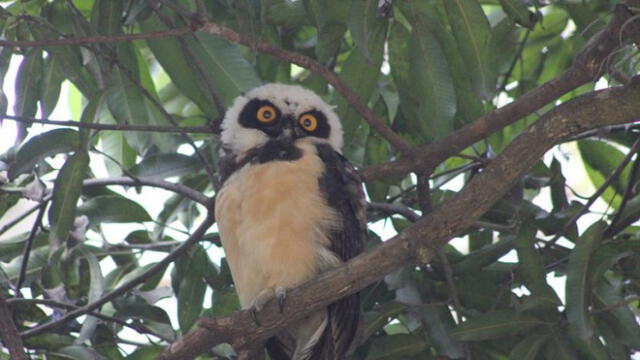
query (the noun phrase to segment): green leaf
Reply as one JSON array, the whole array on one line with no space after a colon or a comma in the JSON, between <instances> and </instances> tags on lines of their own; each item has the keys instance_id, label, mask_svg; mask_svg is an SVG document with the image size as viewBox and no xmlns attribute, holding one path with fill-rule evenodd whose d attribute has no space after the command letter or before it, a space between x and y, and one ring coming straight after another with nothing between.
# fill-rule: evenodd
<instances>
[{"instance_id":1,"label":"green leaf","mask_svg":"<svg viewBox=\"0 0 640 360\"><path fill-rule=\"evenodd\" d=\"M509 360L536 360L540 351L542 347L548 340L549 336L547 335L531 335L526 338L517 344L509 354Z\"/></svg>"},{"instance_id":2,"label":"green leaf","mask_svg":"<svg viewBox=\"0 0 640 360\"><path fill-rule=\"evenodd\" d=\"M192 328L202 311L205 292L207 286L201 275L196 272L192 272L188 271L183 277L179 287L179 291L177 295L178 299L178 320L182 333L185 334Z\"/></svg>"},{"instance_id":3,"label":"green leaf","mask_svg":"<svg viewBox=\"0 0 640 360\"><path fill-rule=\"evenodd\" d=\"M62 65L59 57L53 55L49 55L44 62L43 76L40 82L42 95L41 102L41 112L43 118L48 118L55 108L58 102L62 83L64 79Z\"/></svg>"},{"instance_id":4,"label":"green leaf","mask_svg":"<svg viewBox=\"0 0 640 360\"><path fill-rule=\"evenodd\" d=\"M125 358L127 360L154 360L166 349L162 346L152 345L150 346L144 346L140 347L135 351Z\"/></svg>"},{"instance_id":5,"label":"green leaf","mask_svg":"<svg viewBox=\"0 0 640 360\"><path fill-rule=\"evenodd\" d=\"M325 25L318 31L316 47L315 48L316 56L319 62L325 64L330 64L333 58L337 56L342 42L343 36L347 28L343 23L331 23Z\"/></svg>"},{"instance_id":6,"label":"green leaf","mask_svg":"<svg viewBox=\"0 0 640 360\"><path fill-rule=\"evenodd\" d=\"M371 60L369 49L371 37L375 35L376 27L377 27L376 23L381 20L377 19L378 0L352 0L350 4L348 20L348 27L352 38L355 44L358 49L366 59Z\"/></svg>"},{"instance_id":7,"label":"green leaf","mask_svg":"<svg viewBox=\"0 0 640 360\"><path fill-rule=\"evenodd\" d=\"M66 241L74 222L77 204L80 194L83 180L88 169L89 161L89 157L87 152L79 151L67 159L60 171L54 183L52 199L51 205L48 214L49 222L51 225L51 229L49 237L50 251L51 254Z\"/></svg>"},{"instance_id":8,"label":"green leaf","mask_svg":"<svg viewBox=\"0 0 640 360\"><path fill-rule=\"evenodd\" d=\"M513 237L505 237L494 244L490 244L470 253L470 254L464 257L463 260L457 263L453 267L454 273L458 274L466 272L473 272L485 267L495 262L500 258L513 249L516 243Z\"/></svg>"},{"instance_id":9,"label":"green leaf","mask_svg":"<svg viewBox=\"0 0 640 360\"><path fill-rule=\"evenodd\" d=\"M66 345L70 345L73 343L74 337L67 335L50 332L30 337L25 338L24 342L27 347L31 348L42 349L46 349L51 350L60 348Z\"/></svg>"},{"instance_id":10,"label":"green leaf","mask_svg":"<svg viewBox=\"0 0 640 360\"><path fill-rule=\"evenodd\" d=\"M16 257L21 255L24 251L24 247L29 235L28 233L24 233L16 236L0 238L0 261L9 262ZM39 233L33 240L32 248L36 248L47 244L47 233Z\"/></svg>"},{"instance_id":11,"label":"green leaf","mask_svg":"<svg viewBox=\"0 0 640 360\"><path fill-rule=\"evenodd\" d=\"M415 83L416 91L413 95L418 103L418 114L419 118L412 121L417 121L424 137L430 140L434 140L444 137L454 129L453 119L456 112L456 96L446 59L437 39L426 26L416 22L409 41L410 71L413 75L412 79Z\"/></svg>"},{"instance_id":12,"label":"green leaf","mask_svg":"<svg viewBox=\"0 0 640 360\"><path fill-rule=\"evenodd\" d=\"M22 145L18 151L15 160L11 165L8 172L9 178L14 179L19 175L28 171L32 170L35 165L46 157L55 155L61 153L66 153L78 148L79 144L78 132L73 129L55 129L35 136Z\"/></svg>"},{"instance_id":13,"label":"green leaf","mask_svg":"<svg viewBox=\"0 0 640 360\"><path fill-rule=\"evenodd\" d=\"M569 204L566 193L566 180L562 172L562 167L559 161L554 157L551 163L550 169L552 170L552 175L550 187L551 193L551 198L554 210L561 210L569 206Z\"/></svg>"},{"instance_id":14,"label":"green leaf","mask_svg":"<svg viewBox=\"0 0 640 360\"><path fill-rule=\"evenodd\" d=\"M453 330L452 335L457 339L463 341L477 341L502 338L525 332L537 326L543 325L547 325L548 323L529 315L519 313L510 309L504 309L487 313L471 318L458 326Z\"/></svg>"},{"instance_id":15,"label":"green leaf","mask_svg":"<svg viewBox=\"0 0 640 360\"><path fill-rule=\"evenodd\" d=\"M241 54L238 47L218 37L202 32L197 32L196 37L199 45L194 47L196 54L202 63L207 64L206 69L209 80L213 82L220 96L221 96L225 106L230 106L232 102L240 93L259 86L261 82L254 69Z\"/></svg>"},{"instance_id":16,"label":"green leaf","mask_svg":"<svg viewBox=\"0 0 640 360\"><path fill-rule=\"evenodd\" d=\"M367 60L359 50L355 49L351 51L342 66L340 73L340 78L366 103L370 99L374 92L379 76L382 59L385 36L385 27L381 24L375 28L374 34L370 39L371 43L369 49L371 59ZM343 127L345 143L345 148L355 145L356 141L360 139L357 135L362 135L366 137L367 133L361 127L362 120L358 114L341 95L336 100L337 107L336 111L338 116L341 120Z\"/></svg>"},{"instance_id":17,"label":"green leaf","mask_svg":"<svg viewBox=\"0 0 640 360\"><path fill-rule=\"evenodd\" d=\"M202 165L199 160L193 157L176 153L174 154L158 154L147 157L141 162L137 164L130 169L131 174L140 177L167 178L167 177L180 176L195 173L202 169Z\"/></svg>"},{"instance_id":18,"label":"green leaf","mask_svg":"<svg viewBox=\"0 0 640 360\"><path fill-rule=\"evenodd\" d=\"M89 266L90 281L88 295L87 295L89 303L96 301L103 295L105 286L103 276L97 257L85 246L80 244L80 252L87 262ZM88 315L86 319L84 320L78 337L74 342L76 344L82 344L87 340L93 338L99 321L99 319L93 316Z\"/></svg>"},{"instance_id":19,"label":"green leaf","mask_svg":"<svg viewBox=\"0 0 640 360\"><path fill-rule=\"evenodd\" d=\"M104 98L103 93L99 93L90 98L90 99L83 111L80 120L80 122L84 124L92 124L97 122L100 110L102 106ZM89 139L90 130L86 128L81 128L79 130L80 142L83 149L88 149L89 145L90 137Z\"/></svg>"},{"instance_id":20,"label":"green leaf","mask_svg":"<svg viewBox=\"0 0 640 360\"><path fill-rule=\"evenodd\" d=\"M613 285L610 280L602 279L595 287L593 292L595 309L610 308L606 313L601 313L598 319L607 321L613 331L617 340L628 346L636 349L640 348L640 326L633 311L627 306L615 306L624 302L622 283L617 286Z\"/></svg>"},{"instance_id":21,"label":"green leaf","mask_svg":"<svg viewBox=\"0 0 640 360\"><path fill-rule=\"evenodd\" d=\"M118 195L102 195L90 199L78 207L78 214L87 216L90 220L93 226L103 223L118 223L143 222L152 220L146 210L138 203L134 201Z\"/></svg>"},{"instance_id":22,"label":"green leaf","mask_svg":"<svg viewBox=\"0 0 640 360\"><path fill-rule=\"evenodd\" d=\"M92 9L91 20L92 24L97 32L100 34L107 35L118 34L122 33L122 28L123 11L124 5L122 0L96 0Z\"/></svg>"},{"instance_id":23,"label":"green leaf","mask_svg":"<svg viewBox=\"0 0 640 360\"><path fill-rule=\"evenodd\" d=\"M204 79L200 76L188 58L184 53L178 40L171 38L163 39L150 39L146 40L148 45L156 59L162 66L171 79L172 83L187 97L191 100L209 117L214 117L218 115L217 111L208 94ZM142 30L146 32L162 31L168 29L155 15L139 23Z\"/></svg>"},{"instance_id":24,"label":"green leaf","mask_svg":"<svg viewBox=\"0 0 640 360\"><path fill-rule=\"evenodd\" d=\"M37 102L40 98L40 84L43 65L42 52L40 49L34 48L28 51L23 60L18 70L15 87L16 101L14 107L14 113L19 116L34 117L37 110Z\"/></svg>"},{"instance_id":25,"label":"green leaf","mask_svg":"<svg viewBox=\"0 0 640 360\"><path fill-rule=\"evenodd\" d=\"M118 66L112 70L111 77L111 85L106 93L106 99L108 107L115 120L120 124L125 124L148 125L150 122L149 113L146 105L144 96L139 86L133 82ZM120 43L118 50L118 55L122 62L127 65L127 69L135 79L139 78L137 63L133 47L129 44L124 43ZM130 145L139 153L143 153L148 146L151 140L151 134L143 132L126 132L125 135Z\"/></svg>"},{"instance_id":26,"label":"green leaf","mask_svg":"<svg viewBox=\"0 0 640 360\"><path fill-rule=\"evenodd\" d=\"M527 28L532 29L535 25L537 21L538 16L534 13L529 11L527 5L524 0L499 0L500 4L507 15L515 22Z\"/></svg>"},{"instance_id":27,"label":"green leaf","mask_svg":"<svg viewBox=\"0 0 640 360\"><path fill-rule=\"evenodd\" d=\"M446 356L453 359L464 357L464 349L461 343L452 337L451 332L455 325L452 315L447 306L428 304L422 308L421 314L425 323L428 336L438 354Z\"/></svg>"},{"instance_id":28,"label":"green leaf","mask_svg":"<svg viewBox=\"0 0 640 360\"><path fill-rule=\"evenodd\" d=\"M524 223L521 227L516 239L516 244L515 244L522 275L525 285L529 286L536 283L545 281L546 277L546 273L544 267L544 258L536 249L535 244L537 239L536 236L537 229L530 223Z\"/></svg>"},{"instance_id":29,"label":"green leaf","mask_svg":"<svg viewBox=\"0 0 640 360\"><path fill-rule=\"evenodd\" d=\"M602 141L590 140L580 140L578 145L587 173L593 184L597 189L604 181L618 166L622 161L625 155L615 147ZM603 198L608 202L616 193L620 195L624 193L628 180L630 169L628 165L618 179L612 182L611 187L603 194ZM620 201L620 196L617 196L613 202L614 206L618 206Z\"/></svg>"},{"instance_id":30,"label":"green leaf","mask_svg":"<svg viewBox=\"0 0 640 360\"><path fill-rule=\"evenodd\" d=\"M277 25L281 25L287 27L294 27L304 25L311 25L312 21L305 10L305 6L303 1L296 1L292 2L287 1L273 4L268 8L267 17L268 21Z\"/></svg>"},{"instance_id":31,"label":"green leaf","mask_svg":"<svg viewBox=\"0 0 640 360\"><path fill-rule=\"evenodd\" d=\"M212 306L210 311L205 312L206 315L217 316L226 316L230 315L241 308L237 294L234 288L229 287L222 289L215 289L212 294Z\"/></svg>"},{"instance_id":32,"label":"green leaf","mask_svg":"<svg viewBox=\"0 0 640 360\"><path fill-rule=\"evenodd\" d=\"M405 311L407 307L406 305L395 301L391 301L383 304L379 309L365 313L364 315L365 319L365 326L363 332L363 339L367 339L382 328L393 318Z\"/></svg>"},{"instance_id":33,"label":"green leaf","mask_svg":"<svg viewBox=\"0 0 640 360\"><path fill-rule=\"evenodd\" d=\"M592 256L595 250L599 247L603 232L606 227L606 223L602 222L597 222L591 226L582 235L571 253L567 270L566 291L566 311L570 329L580 338L584 340L590 339L593 334L593 326L592 319L588 312L590 304L590 295L591 291L589 282L590 274L592 270Z\"/></svg>"},{"instance_id":34,"label":"green leaf","mask_svg":"<svg viewBox=\"0 0 640 360\"><path fill-rule=\"evenodd\" d=\"M123 132L117 131L104 131L99 134L101 142L100 145L103 152L109 156L102 156L107 171L110 176L122 176L124 167L126 169L134 166L136 159L136 152L129 144ZM111 116L106 112L101 114L102 117L100 123L115 124L115 122Z\"/></svg>"},{"instance_id":35,"label":"green leaf","mask_svg":"<svg viewBox=\"0 0 640 360\"><path fill-rule=\"evenodd\" d=\"M490 100L496 90L497 72L492 63L493 47L491 28L480 4L475 0L448 0L444 2L447 13L447 17L451 26L452 31L463 59L467 66L467 72L471 77L476 95L484 99Z\"/></svg>"},{"instance_id":36,"label":"green leaf","mask_svg":"<svg viewBox=\"0 0 640 360\"><path fill-rule=\"evenodd\" d=\"M390 157L391 151L387 142L374 132L372 132L368 135L365 151L365 165L369 165L378 164L383 162ZM384 201L388 192L389 185L378 181L368 182L366 184L367 193L373 201Z\"/></svg>"},{"instance_id":37,"label":"green leaf","mask_svg":"<svg viewBox=\"0 0 640 360\"><path fill-rule=\"evenodd\" d=\"M397 334L395 335L390 335L378 338L372 343L367 355L366 360L381 360L385 359L389 360L394 359L405 359L419 354L427 349L427 345L423 339L415 335L407 334Z\"/></svg>"}]
</instances>

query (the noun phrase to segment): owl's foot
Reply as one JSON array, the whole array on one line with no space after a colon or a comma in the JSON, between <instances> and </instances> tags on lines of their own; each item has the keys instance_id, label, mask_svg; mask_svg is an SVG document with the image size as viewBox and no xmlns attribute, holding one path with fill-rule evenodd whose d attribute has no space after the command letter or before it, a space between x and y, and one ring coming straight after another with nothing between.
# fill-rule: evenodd
<instances>
[{"instance_id":1,"label":"owl's foot","mask_svg":"<svg viewBox=\"0 0 640 360\"><path fill-rule=\"evenodd\" d=\"M284 304L286 296L286 288L280 286L276 286L278 287L265 289L260 292L253 301L250 307L252 317L256 325L260 326L260 324L257 317L257 313L262 310L267 303L274 298L277 300L278 304L279 312L283 313L284 308Z\"/></svg>"}]
</instances>

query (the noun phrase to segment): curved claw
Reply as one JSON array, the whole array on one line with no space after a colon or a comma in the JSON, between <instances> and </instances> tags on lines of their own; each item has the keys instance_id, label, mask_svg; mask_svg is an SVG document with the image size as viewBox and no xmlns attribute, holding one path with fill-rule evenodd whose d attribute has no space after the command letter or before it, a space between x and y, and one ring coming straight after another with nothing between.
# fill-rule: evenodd
<instances>
[{"instance_id":1,"label":"curved claw","mask_svg":"<svg viewBox=\"0 0 640 360\"><path fill-rule=\"evenodd\" d=\"M279 313L283 314L285 300L286 298L286 289L283 287L276 287L275 292L275 296L278 302Z\"/></svg>"},{"instance_id":2,"label":"curved claw","mask_svg":"<svg viewBox=\"0 0 640 360\"><path fill-rule=\"evenodd\" d=\"M256 326L261 326L261 324L258 319L257 315L257 311L255 307L254 307L250 309L250 312L252 319L254 322Z\"/></svg>"}]
</instances>

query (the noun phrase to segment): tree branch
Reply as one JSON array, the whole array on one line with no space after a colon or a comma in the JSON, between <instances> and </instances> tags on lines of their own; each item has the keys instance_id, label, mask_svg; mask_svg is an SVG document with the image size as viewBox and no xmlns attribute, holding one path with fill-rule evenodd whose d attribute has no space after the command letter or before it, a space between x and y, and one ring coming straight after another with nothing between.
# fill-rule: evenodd
<instances>
[{"instance_id":1,"label":"tree branch","mask_svg":"<svg viewBox=\"0 0 640 360\"><path fill-rule=\"evenodd\" d=\"M73 37L58 39L53 39L29 41L0 40L0 47L37 47L56 46L79 45L86 45L98 43L111 43L147 39L151 39L171 37L181 36L193 33L195 29L189 26L154 32L116 35L99 35L87 37Z\"/></svg>"},{"instance_id":2,"label":"tree branch","mask_svg":"<svg viewBox=\"0 0 640 360\"><path fill-rule=\"evenodd\" d=\"M25 352L23 342L14 322L12 313L2 292L0 292L0 338L9 351L11 360L27 360L28 358Z\"/></svg>"},{"instance_id":3,"label":"tree branch","mask_svg":"<svg viewBox=\"0 0 640 360\"><path fill-rule=\"evenodd\" d=\"M268 338L287 325L336 300L360 290L394 270L418 259L426 261L434 255L433 249L438 248L463 231L490 208L547 150L564 138L598 127L632 122L640 118L640 77L635 77L628 86L592 92L570 100L547 113L508 146L459 192L399 234L341 266L321 275L297 288L289 290L284 314L279 313L277 304L273 301L257 314L260 326L256 325L249 310L239 311L228 317L201 319L200 327L168 347L158 359L164 360L192 358L218 343L227 342L240 349Z\"/></svg>"},{"instance_id":4,"label":"tree branch","mask_svg":"<svg viewBox=\"0 0 640 360\"><path fill-rule=\"evenodd\" d=\"M207 20L200 29L204 32L224 38L228 41L245 45L264 53L284 61L295 64L309 70L322 78L334 87L334 89L344 97L352 108L356 110L369 124L374 129L394 147L402 153L407 154L411 153L411 146L399 135L392 130L385 124L384 120L377 116L367 104L332 71L313 59L304 55L282 49L265 42L245 37L222 25Z\"/></svg>"},{"instance_id":5,"label":"tree branch","mask_svg":"<svg viewBox=\"0 0 640 360\"><path fill-rule=\"evenodd\" d=\"M102 305L111 301L137 286L167 267L170 263L174 261L183 254L194 244L202 238L208 228L215 222L212 201L210 201L207 207L209 210L207 216L189 238L160 261L138 276L128 281L117 288L105 294L99 299L93 302L69 312L56 320L40 325L22 332L23 337L36 335L56 327L70 320L78 317L100 308Z\"/></svg>"},{"instance_id":6,"label":"tree branch","mask_svg":"<svg viewBox=\"0 0 640 360\"><path fill-rule=\"evenodd\" d=\"M404 157L398 160L372 166L361 170L361 174L366 181L378 180L392 176L397 176L436 166L451 156L493 133L532 113L566 93L601 76L606 68L605 64L612 53L621 43L624 38L628 36L635 40L640 41L640 18L635 17L630 7L639 7L640 0L628 0L625 5L617 4L614 15L607 27L592 37L575 59L571 67L557 77L525 94L517 100L503 107L490 112L448 136L430 144L419 147L412 156Z\"/></svg>"},{"instance_id":7,"label":"tree branch","mask_svg":"<svg viewBox=\"0 0 640 360\"><path fill-rule=\"evenodd\" d=\"M113 185L136 186L141 186L141 185L160 188L177 193L203 205L208 206L210 198L195 190L185 185L173 183L159 179L142 177L143 178L116 177L111 178L104 178L90 179L83 181L83 187L95 187Z\"/></svg>"},{"instance_id":8,"label":"tree branch","mask_svg":"<svg viewBox=\"0 0 640 360\"><path fill-rule=\"evenodd\" d=\"M13 115L2 115L2 118L19 122L31 124L35 123L42 124L65 126L79 128L83 128L99 130L128 131L150 132L171 133L198 133L213 134L214 132L211 127L205 126L190 127L174 126L162 126L146 125L124 124L109 124L87 123L83 123L71 120L63 120L41 119L29 117Z\"/></svg>"}]
</instances>

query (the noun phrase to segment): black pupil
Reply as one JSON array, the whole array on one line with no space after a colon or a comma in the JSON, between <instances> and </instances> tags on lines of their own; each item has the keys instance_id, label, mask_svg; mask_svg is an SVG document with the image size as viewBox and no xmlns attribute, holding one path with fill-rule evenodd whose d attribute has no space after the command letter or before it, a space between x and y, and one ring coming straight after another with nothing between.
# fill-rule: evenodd
<instances>
[{"instance_id":1,"label":"black pupil","mask_svg":"<svg viewBox=\"0 0 640 360\"><path fill-rule=\"evenodd\" d=\"M263 112L263 116L266 120L267 119L271 118L272 114L270 110L268 109Z\"/></svg>"},{"instance_id":2,"label":"black pupil","mask_svg":"<svg viewBox=\"0 0 640 360\"><path fill-rule=\"evenodd\" d=\"M305 121L303 122L305 127L310 127L312 124L311 120L307 118L308 119L303 120Z\"/></svg>"}]
</instances>

